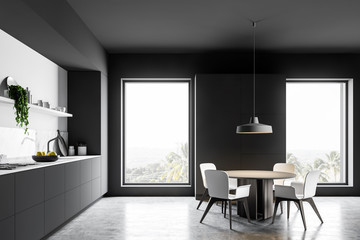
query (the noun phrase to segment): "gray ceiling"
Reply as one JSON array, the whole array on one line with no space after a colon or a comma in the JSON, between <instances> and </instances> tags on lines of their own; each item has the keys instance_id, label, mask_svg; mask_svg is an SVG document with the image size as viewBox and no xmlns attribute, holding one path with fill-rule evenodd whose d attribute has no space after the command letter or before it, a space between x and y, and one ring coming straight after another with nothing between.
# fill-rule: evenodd
<instances>
[{"instance_id":1,"label":"gray ceiling","mask_svg":"<svg viewBox=\"0 0 360 240\"><path fill-rule=\"evenodd\" d=\"M252 28L249 19L257 20L264 19L257 24L256 32L258 49L263 51L280 52L322 53L360 53L360 1L356 0L100 0L67 0L71 6L100 42L109 53L195 53L219 51L240 51L252 48Z\"/></svg>"}]
</instances>

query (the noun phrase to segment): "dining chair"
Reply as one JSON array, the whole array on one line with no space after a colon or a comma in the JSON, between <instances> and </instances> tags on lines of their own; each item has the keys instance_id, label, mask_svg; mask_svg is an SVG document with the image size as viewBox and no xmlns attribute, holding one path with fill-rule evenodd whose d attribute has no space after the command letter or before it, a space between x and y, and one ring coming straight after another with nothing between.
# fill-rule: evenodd
<instances>
[{"instance_id":1,"label":"dining chair","mask_svg":"<svg viewBox=\"0 0 360 240\"><path fill-rule=\"evenodd\" d=\"M203 182L203 185L205 189L204 193L203 193L199 203L197 207L198 210L200 206L204 200L208 197L209 197L207 183L205 173L206 170L215 170L217 169L214 163L203 163L201 164L200 165L200 169ZM229 190L235 190L237 187L237 179L233 178L230 178L229 183ZM226 210L226 207L225 208Z\"/></svg>"},{"instance_id":2,"label":"dining chair","mask_svg":"<svg viewBox=\"0 0 360 240\"><path fill-rule=\"evenodd\" d=\"M273 171L286 172L291 173L295 173L295 168L294 164L286 163L276 163L273 167ZM285 179L275 179L273 180L274 184L273 187L273 191L275 191L275 185L286 185L285 183ZM283 212L283 205L281 201L280 203L281 215ZM275 202L275 198L274 196L274 200ZM276 214L276 212L273 213Z\"/></svg>"},{"instance_id":3,"label":"dining chair","mask_svg":"<svg viewBox=\"0 0 360 240\"><path fill-rule=\"evenodd\" d=\"M201 224L202 222L212 206L216 201L229 201L229 217L230 229L232 229L232 201L239 201L239 199L243 203L248 220L250 222L248 203L247 199L249 195L251 185L238 186L235 191L235 194L229 194L229 179L228 175L225 171L215 170L206 170L205 175L207 180L208 192L210 196L210 200L204 213L200 221Z\"/></svg>"},{"instance_id":4,"label":"dining chair","mask_svg":"<svg viewBox=\"0 0 360 240\"><path fill-rule=\"evenodd\" d=\"M320 173L317 169L316 171L311 171L307 173L304 183L298 182L292 182L290 186L275 185L275 206L274 213L276 212L278 206L281 201L288 201L287 208L288 206L287 213L287 217L289 220L290 206L289 201L293 201L296 203L300 210L305 230L307 229L306 224L303 205L304 201L309 203L315 212L322 223L323 221L318 210L312 197L315 196L318 181ZM274 223L275 217L275 213L273 217L272 223Z\"/></svg>"}]
</instances>

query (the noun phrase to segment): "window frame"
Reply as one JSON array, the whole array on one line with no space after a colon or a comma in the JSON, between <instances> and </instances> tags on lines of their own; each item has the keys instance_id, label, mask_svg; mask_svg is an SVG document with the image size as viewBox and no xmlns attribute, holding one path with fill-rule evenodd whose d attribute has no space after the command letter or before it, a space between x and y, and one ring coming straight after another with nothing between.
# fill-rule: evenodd
<instances>
[{"instance_id":1,"label":"window frame","mask_svg":"<svg viewBox=\"0 0 360 240\"><path fill-rule=\"evenodd\" d=\"M121 99L121 112L120 110L121 116L121 129L120 135L121 139L120 154L120 186L123 187L185 187L192 187L192 162L192 134L191 136L192 122L191 120L192 116L192 109L191 107L192 101L191 78L121 78ZM125 180L125 131L125 84L128 82L151 83L178 83L183 82L188 83L188 146L188 183L126 183Z\"/></svg>"},{"instance_id":2,"label":"window frame","mask_svg":"<svg viewBox=\"0 0 360 240\"><path fill-rule=\"evenodd\" d=\"M344 166L345 180L344 182L334 183L336 182L328 183L318 183L318 187L353 187L353 79L351 78L287 78L285 83L327 83L325 82L332 83L345 83L345 114L344 119L345 117L344 124L345 124L344 129L345 130L344 137L344 144L345 162Z\"/></svg>"}]
</instances>

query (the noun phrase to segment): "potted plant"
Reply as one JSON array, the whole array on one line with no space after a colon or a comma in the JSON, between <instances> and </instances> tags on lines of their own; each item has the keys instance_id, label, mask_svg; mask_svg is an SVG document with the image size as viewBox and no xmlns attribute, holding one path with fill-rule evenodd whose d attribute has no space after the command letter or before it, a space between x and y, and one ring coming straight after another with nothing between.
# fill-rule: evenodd
<instances>
[{"instance_id":1,"label":"potted plant","mask_svg":"<svg viewBox=\"0 0 360 240\"><path fill-rule=\"evenodd\" d=\"M10 85L9 88L9 97L14 100L14 107L16 111L15 115L16 115L15 119L17 123L17 126L24 127L25 127L25 134L27 133L29 121L28 120L28 113L29 109L28 104L28 98L27 91L19 85Z\"/></svg>"}]
</instances>

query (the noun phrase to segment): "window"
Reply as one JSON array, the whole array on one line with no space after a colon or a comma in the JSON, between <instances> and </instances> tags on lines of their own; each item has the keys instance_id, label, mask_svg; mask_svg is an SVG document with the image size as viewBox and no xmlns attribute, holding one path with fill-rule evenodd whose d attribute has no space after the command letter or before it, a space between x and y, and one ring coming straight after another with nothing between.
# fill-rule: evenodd
<instances>
[{"instance_id":1,"label":"window","mask_svg":"<svg viewBox=\"0 0 360 240\"><path fill-rule=\"evenodd\" d=\"M122 148L122 185L190 185L189 178L189 111L189 80L132 80L122 80L123 95L122 112L123 145Z\"/></svg>"},{"instance_id":2,"label":"window","mask_svg":"<svg viewBox=\"0 0 360 240\"><path fill-rule=\"evenodd\" d=\"M287 81L286 90L286 124L287 162L294 163L298 180L303 180L308 171L317 169L322 171L319 180L320 184L343 185L349 184L349 146L349 120L348 122L349 111L348 96L348 81L344 80L322 80L320 81L298 80Z\"/></svg>"}]
</instances>

